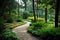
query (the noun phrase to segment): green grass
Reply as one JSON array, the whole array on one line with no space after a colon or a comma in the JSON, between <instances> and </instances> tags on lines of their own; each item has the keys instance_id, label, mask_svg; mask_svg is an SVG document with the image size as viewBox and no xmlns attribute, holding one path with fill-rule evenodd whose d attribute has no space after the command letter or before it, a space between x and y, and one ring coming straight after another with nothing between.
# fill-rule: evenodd
<instances>
[{"instance_id":1,"label":"green grass","mask_svg":"<svg viewBox=\"0 0 60 40\"><path fill-rule=\"evenodd\" d=\"M14 22L12 23L5 23L6 27L11 29L17 27L26 23L27 22Z\"/></svg>"}]
</instances>

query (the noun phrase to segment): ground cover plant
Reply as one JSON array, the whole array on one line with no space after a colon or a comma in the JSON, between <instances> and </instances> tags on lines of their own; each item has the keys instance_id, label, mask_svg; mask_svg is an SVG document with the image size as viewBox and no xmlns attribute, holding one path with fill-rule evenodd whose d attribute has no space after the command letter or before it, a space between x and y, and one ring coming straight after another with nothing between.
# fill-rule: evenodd
<instances>
[{"instance_id":1,"label":"ground cover plant","mask_svg":"<svg viewBox=\"0 0 60 40\"><path fill-rule=\"evenodd\" d=\"M31 27L28 27L28 32L32 33L31 34L40 38L43 40L60 40L59 36L60 38L60 27L56 28L55 28L54 24L41 22L35 22L37 23L33 23L29 26Z\"/></svg>"}]
</instances>

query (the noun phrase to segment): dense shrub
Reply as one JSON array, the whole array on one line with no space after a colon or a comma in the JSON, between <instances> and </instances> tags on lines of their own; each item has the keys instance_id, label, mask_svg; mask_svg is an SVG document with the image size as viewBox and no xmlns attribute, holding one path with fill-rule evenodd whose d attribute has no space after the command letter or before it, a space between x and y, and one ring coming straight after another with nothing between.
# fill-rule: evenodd
<instances>
[{"instance_id":1,"label":"dense shrub","mask_svg":"<svg viewBox=\"0 0 60 40\"><path fill-rule=\"evenodd\" d=\"M44 18L38 18L37 21L45 21Z\"/></svg>"},{"instance_id":2,"label":"dense shrub","mask_svg":"<svg viewBox=\"0 0 60 40\"><path fill-rule=\"evenodd\" d=\"M2 33L5 28L6 28L4 24L2 23L0 23L0 33Z\"/></svg>"},{"instance_id":3,"label":"dense shrub","mask_svg":"<svg viewBox=\"0 0 60 40\"><path fill-rule=\"evenodd\" d=\"M48 25L44 23L46 22L33 22L35 23L31 23L30 26L31 27L28 27L29 32L31 28L32 31L36 30L35 31L42 28L43 27L47 26Z\"/></svg>"},{"instance_id":4,"label":"dense shrub","mask_svg":"<svg viewBox=\"0 0 60 40\"><path fill-rule=\"evenodd\" d=\"M34 26L34 29L37 29L45 26L47 25L43 22L37 22L30 24Z\"/></svg>"},{"instance_id":5,"label":"dense shrub","mask_svg":"<svg viewBox=\"0 0 60 40\"><path fill-rule=\"evenodd\" d=\"M5 22L5 21L1 16L0 19L0 33L2 33L5 28L6 28L4 24Z\"/></svg>"},{"instance_id":6,"label":"dense shrub","mask_svg":"<svg viewBox=\"0 0 60 40\"><path fill-rule=\"evenodd\" d=\"M11 17L7 19L7 23L12 23L13 21L12 17Z\"/></svg>"},{"instance_id":7,"label":"dense shrub","mask_svg":"<svg viewBox=\"0 0 60 40\"><path fill-rule=\"evenodd\" d=\"M60 40L59 36L60 38L60 26L59 28L55 28L54 25L50 24L46 24L48 25L40 28L36 28L35 30L33 29L37 26L33 27L35 26L30 26L28 29L28 31L34 35L39 37L43 39L41 40Z\"/></svg>"},{"instance_id":8,"label":"dense shrub","mask_svg":"<svg viewBox=\"0 0 60 40\"><path fill-rule=\"evenodd\" d=\"M17 18L16 21L18 22L22 22L22 18Z\"/></svg>"},{"instance_id":9,"label":"dense shrub","mask_svg":"<svg viewBox=\"0 0 60 40\"><path fill-rule=\"evenodd\" d=\"M47 40L60 40L59 36L60 38L60 28L53 28L51 29L43 31L45 30L41 31L43 30L40 31L41 34L40 35L42 39Z\"/></svg>"},{"instance_id":10,"label":"dense shrub","mask_svg":"<svg viewBox=\"0 0 60 40\"><path fill-rule=\"evenodd\" d=\"M16 33L14 33L9 29L5 29L3 33L0 37L0 40L18 40L15 34Z\"/></svg>"},{"instance_id":11,"label":"dense shrub","mask_svg":"<svg viewBox=\"0 0 60 40\"><path fill-rule=\"evenodd\" d=\"M45 22L44 18L37 18L37 21L41 21ZM29 17L27 18L33 22L34 21L34 17Z\"/></svg>"},{"instance_id":12,"label":"dense shrub","mask_svg":"<svg viewBox=\"0 0 60 40\"><path fill-rule=\"evenodd\" d=\"M60 24L60 15L58 20L59 22Z\"/></svg>"},{"instance_id":13,"label":"dense shrub","mask_svg":"<svg viewBox=\"0 0 60 40\"><path fill-rule=\"evenodd\" d=\"M54 21L53 18L50 18L49 21Z\"/></svg>"},{"instance_id":14,"label":"dense shrub","mask_svg":"<svg viewBox=\"0 0 60 40\"><path fill-rule=\"evenodd\" d=\"M60 27L60 23L58 23L59 28Z\"/></svg>"},{"instance_id":15,"label":"dense shrub","mask_svg":"<svg viewBox=\"0 0 60 40\"><path fill-rule=\"evenodd\" d=\"M28 11L24 11L23 14L23 18L26 19L28 18L29 14L29 12Z\"/></svg>"}]
</instances>

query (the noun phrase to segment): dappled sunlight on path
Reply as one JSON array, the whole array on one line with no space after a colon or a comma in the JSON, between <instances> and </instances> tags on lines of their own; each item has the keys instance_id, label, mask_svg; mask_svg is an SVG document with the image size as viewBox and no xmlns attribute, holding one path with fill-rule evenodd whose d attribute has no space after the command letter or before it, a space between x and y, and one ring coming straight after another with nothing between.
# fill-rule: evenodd
<instances>
[{"instance_id":1,"label":"dappled sunlight on path","mask_svg":"<svg viewBox=\"0 0 60 40\"><path fill-rule=\"evenodd\" d=\"M39 39L33 36L27 32L27 28L29 27L30 23L31 22L27 22L27 23L21 26L17 27L13 29L13 32L15 32L19 40L39 40Z\"/></svg>"}]
</instances>

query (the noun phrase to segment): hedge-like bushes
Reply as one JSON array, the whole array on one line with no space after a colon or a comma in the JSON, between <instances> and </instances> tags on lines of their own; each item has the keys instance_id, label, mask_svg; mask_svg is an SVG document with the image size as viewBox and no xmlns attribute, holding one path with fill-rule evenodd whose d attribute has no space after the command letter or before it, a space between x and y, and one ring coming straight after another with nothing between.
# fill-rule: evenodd
<instances>
[{"instance_id":1,"label":"hedge-like bushes","mask_svg":"<svg viewBox=\"0 0 60 40\"><path fill-rule=\"evenodd\" d=\"M15 34L16 33L14 33L9 29L5 29L3 33L1 34L0 35L0 40L18 40L18 39Z\"/></svg>"},{"instance_id":2,"label":"hedge-like bushes","mask_svg":"<svg viewBox=\"0 0 60 40\"><path fill-rule=\"evenodd\" d=\"M37 21L41 21L45 22L44 18L37 18ZM34 21L34 17L29 17L27 18L33 22Z\"/></svg>"},{"instance_id":3,"label":"hedge-like bushes","mask_svg":"<svg viewBox=\"0 0 60 40\"><path fill-rule=\"evenodd\" d=\"M32 25L30 27L28 27L28 32L30 32L32 34L41 38L42 40L60 40L60 27L59 28L56 28L54 27L54 24L48 24L47 25L45 23L41 26L41 25L39 25L39 27L37 26ZM42 22L40 24L42 24ZM37 23L36 25L38 25ZM35 28L35 31L34 28ZM38 28L37 27L38 27ZM40 28L41 27L41 28Z\"/></svg>"}]
</instances>

